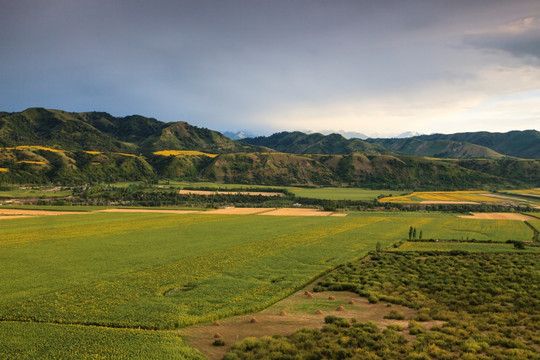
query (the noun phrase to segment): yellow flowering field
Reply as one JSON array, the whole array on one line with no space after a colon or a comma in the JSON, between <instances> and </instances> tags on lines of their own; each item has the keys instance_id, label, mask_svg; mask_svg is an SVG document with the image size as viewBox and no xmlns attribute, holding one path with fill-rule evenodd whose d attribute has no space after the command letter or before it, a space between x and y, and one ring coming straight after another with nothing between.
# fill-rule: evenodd
<instances>
[{"instance_id":1,"label":"yellow flowering field","mask_svg":"<svg viewBox=\"0 0 540 360\"><path fill-rule=\"evenodd\" d=\"M10 150L40 150L54 152L64 152L64 150L60 150L46 147L34 145L20 145L22 146L11 147L7 147L3 149Z\"/></svg>"},{"instance_id":2,"label":"yellow flowering field","mask_svg":"<svg viewBox=\"0 0 540 360\"><path fill-rule=\"evenodd\" d=\"M478 202L476 203L485 202L500 202L505 200L499 198L488 196L489 192L485 191L435 191L431 192L416 192L406 195L390 197L385 197L378 200L382 203L388 202L399 203L420 203L425 201L430 202Z\"/></svg>"},{"instance_id":3,"label":"yellow flowering field","mask_svg":"<svg viewBox=\"0 0 540 360\"><path fill-rule=\"evenodd\" d=\"M207 153L193 150L161 150L163 151L158 151L153 153L154 155L165 156L205 156L213 158L219 156L216 154Z\"/></svg>"},{"instance_id":4,"label":"yellow flowering field","mask_svg":"<svg viewBox=\"0 0 540 360\"><path fill-rule=\"evenodd\" d=\"M32 161L26 160L23 160L15 162L17 163L32 164L41 165L45 165L45 163L41 161Z\"/></svg>"}]
</instances>

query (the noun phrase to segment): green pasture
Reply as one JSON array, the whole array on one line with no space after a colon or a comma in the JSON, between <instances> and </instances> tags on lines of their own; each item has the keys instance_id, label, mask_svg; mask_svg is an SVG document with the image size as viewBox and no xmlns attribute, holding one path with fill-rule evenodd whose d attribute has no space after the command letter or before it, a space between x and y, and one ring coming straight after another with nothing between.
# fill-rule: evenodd
<instances>
[{"instance_id":1,"label":"green pasture","mask_svg":"<svg viewBox=\"0 0 540 360\"><path fill-rule=\"evenodd\" d=\"M356 188L323 187L319 188L280 186L249 185L233 184L220 184L209 182L179 182L172 181L164 183L173 186L197 188L234 189L258 189L277 190L286 189L298 197L314 198L318 199L335 200L370 201L376 199L380 195L388 196L389 195L402 195L406 193L402 191L380 190L376 190Z\"/></svg>"},{"instance_id":2,"label":"green pasture","mask_svg":"<svg viewBox=\"0 0 540 360\"><path fill-rule=\"evenodd\" d=\"M396 195L401 195L406 192L397 192L389 190L376 190L356 188L335 188L331 187L317 188L309 188L287 187L287 189L298 197L314 198L318 199L335 200L343 200L370 201L376 199L381 195L387 196L391 194Z\"/></svg>"},{"instance_id":3,"label":"green pasture","mask_svg":"<svg viewBox=\"0 0 540 360\"><path fill-rule=\"evenodd\" d=\"M345 217L316 217L192 214L113 213L89 213L43 217L1 220L0 235L0 318L3 328L12 326L15 333L24 334L24 329L10 322L30 322L50 323L29 325L28 340L22 335L13 335L13 339L27 345L29 357L37 347L35 340L40 332L39 326L67 325L54 328L69 349L81 341L79 337L101 337L101 333L81 330L80 335L70 324L139 329L171 329L266 308L338 265L362 257L375 248L378 242L385 248L407 238L410 225L423 230L424 237L450 238L465 236L504 241L512 234L512 238L525 239L532 237L532 230L520 221L497 221L460 219L451 214L423 213L351 213ZM140 341L136 336L119 339L119 352L126 343L135 346ZM170 340L157 341L167 349L178 342Z\"/></svg>"},{"instance_id":4,"label":"green pasture","mask_svg":"<svg viewBox=\"0 0 540 360\"><path fill-rule=\"evenodd\" d=\"M71 195L72 191L68 190L51 191L32 189L12 189L14 190L0 191L0 198L30 198L49 197L47 198L56 197L65 197Z\"/></svg>"}]
</instances>

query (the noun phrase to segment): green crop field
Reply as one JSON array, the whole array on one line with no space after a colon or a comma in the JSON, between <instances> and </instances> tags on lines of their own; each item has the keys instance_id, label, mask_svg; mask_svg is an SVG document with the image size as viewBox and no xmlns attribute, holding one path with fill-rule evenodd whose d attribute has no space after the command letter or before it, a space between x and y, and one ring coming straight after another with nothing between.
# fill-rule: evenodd
<instances>
[{"instance_id":1,"label":"green crop field","mask_svg":"<svg viewBox=\"0 0 540 360\"><path fill-rule=\"evenodd\" d=\"M16 360L53 359L151 359L159 360L166 359L205 359L199 352L187 346L180 337L171 332L152 332L134 329L119 329L90 326L55 324L43 324L27 322L0 322L0 358L5 360L10 359Z\"/></svg>"},{"instance_id":2,"label":"green crop field","mask_svg":"<svg viewBox=\"0 0 540 360\"><path fill-rule=\"evenodd\" d=\"M25 189L12 189L14 190L0 191L0 198L28 198L51 197L65 197L71 195L71 191L67 190L49 191L45 190Z\"/></svg>"},{"instance_id":3,"label":"green crop field","mask_svg":"<svg viewBox=\"0 0 540 360\"><path fill-rule=\"evenodd\" d=\"M62 346L80 349L101 341L129 355L129 347L149 340L148 348L164 354L175 354L173 347L183 347L181 340L170 337L170 333L153 329L167 330L265 308L338 265L363 256L379 242L385 247L406 238L410 225L422 230L425 237L449 238L466 237L504 241L508 238L525 239L532 237L532 230L522 222L460 219L451 214L411 213L352 213L345 217L310 217L202 214L91 213L85 214L1 220L0 235L0 318L3 322L0 333L0 344L10 344L6 358L33 358L37 339L64 339ZM77 325L92 325L130 329L146 329L152 336L136 332L116 333L86 329ZM54 348L50 354L62 358L62 351ZM11 349L27 349L24 353L15 355ZM41 326L49 326L53 335L40 335L48 332ZM183 358L181 354L163 357ZM96 357L111 357L105 352ZM24 325L14 322L31 322Z\"/></svg>"},{"instance_id":4,"label":"green crop field","mask_svg":"<svg viewBox=\"0 0 540 360\"><path fill-rule=\"evenodd\" d=\"M172 186L188 187L195 188L199 187L203 188L238 189L242 188L247 190L252 189L271 189L273 190L286 189L291 193L298 197L303 197L330 200L353 200L368 201L376 199L381 195L387 196L392 195L401 195L407 193L401 191L393 192L390 190L376 190L356 188L320 187L322 188L295 187L287 186L271 186L251 185L229 184L220 184L209 182L178 182L170 181L167 185Z\"/></svg>"},{"instance_id":5,"label":"green crop field","mask_svg":"<svg viewBox=\"0 0 540 360\"><path fill-rule=\"evenodd\" d=\"M375 199L381 195L387 196L393 193L391 190L375 190L356 188L334 188L330 187L320 188L309 188L287 187L287 189L298 197L302 197L332 200L358 200L369 201ZM400 195L405 192L394 192L395 195Z\"/></svg>"}]
</instances>

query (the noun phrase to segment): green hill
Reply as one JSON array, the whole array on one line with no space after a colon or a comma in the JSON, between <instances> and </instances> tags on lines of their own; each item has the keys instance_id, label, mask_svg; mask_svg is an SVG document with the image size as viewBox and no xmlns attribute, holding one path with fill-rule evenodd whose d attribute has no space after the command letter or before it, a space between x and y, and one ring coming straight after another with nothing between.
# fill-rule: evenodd
<instances>
[{"instance_id":1,"label":"green hill","mask_svg":"<svg viewBox=\"0 0 540 360\"><path fill-rule=\"evenodd\" d=\"M461 159L472 158L486 158L493 159L504 158L505 156L487 147L460 141L456 141L443 139L435 140L423 140L417 137L412 138L396 139L371 139L367 140L381 145L393 151L405 154L428 157L443 158L457 158Z\"/></svg>"},{"instance_id":2,"label":"green hill","mask_svg":"<svg viewBox=\"0 0 540 360\"><path fill-rule=\"evenodd\" d=\"M438 140L454 141L478 145L491 149L498 153L510 156L527 159L540 159L540 132L536 130L526 130L524 131L512 131L504 133L484 132L469 132L450 134L438 134L417 136L412 139L423 141L440 141Z\"/></svg>"},{"instance_id":3,"label":"green hill","mask_svg":"<svg viewBox=\"0 0 540 360\"><path fill-rule=\"evenodd\" d=\"M390 150L377 143L370 143L357 139L347 140L340 135L304 134L300 132L285 132L240 142L231 140L218 132L181 122L165 123L158 120L137 115L118 117L102 112L71 113L59 110L32 108L19 113L0 112L0 183L61 184L83 184L91 182L109 182L160 178L165 179L206 180L232 183L278 185L319 185L352 186L393 189L444 190L540 186L540 160L520 160L504 156L484 146L456 140L431 138L391 139L386 143ZM507 133L507 147L516 142L515 138L519 133L532 150L538 145L534 140L535 131ZM460 160L446 160L395 154L407 151L437 157L452 157ZM188 150L192 151L165 152L167 156L153 154L161 150ZM497 138L502 134L481 133L482 138ZM480 133L454 134L474 140L472 135ZM516 146L515 153L524 154L524 150ZM282 151L276 152L268 147Z\"/></svg>"},{"instance_id":4,"label":"green hill","mask_svg":"<svg viewBox=\"0 0 540 360\"><path fill-rule=\"evenodd\" d=\"M148 154L155 151L166 150L196 150L217 153L259 151L263 149L231 140L218 132L203 128L196 127L184 122L165 123L158 120L137 115L122 117L116 117L103 112L71 113L59 110L49 110L41 108L31 108L19 113L0 113L0 147L10 147L24 145L39 145L63 150L76 151L88 150L110 152L123 152L135 154L143 153Z\"/></svg>"},{"instance_id":5,"label":"green hill","mask_svg":"<svg viewBox=\"0 0 540 360\"><path fill-rule=\"evenodd\" d=\"M370 155L390 154L392 152L377 144L371 144L359 139L347 139L338 134L323 135L319 133L311 134L307 134L297 131L295 132L280 132L267 137L246 138L240 141L248 144L267 147L282 152L300 154L345 154L360 153Z\"/></svg>"},{"instance_id":6,"label":"green hill","mask_svg":"<svg viewBox=\"0 0 540 360\"><path fill-rule=\"evenodd\" d=\"M136 151L136 145L123 142L97 129L89 123L85 122L79 114L70 113L58 110L48 110L40 108L31 108L19 113L11 113L0 116L0 147L7 147L26 145L38 145L67 150L84 150L103 151L132 152Z\"/></svg>"}]
</instances>

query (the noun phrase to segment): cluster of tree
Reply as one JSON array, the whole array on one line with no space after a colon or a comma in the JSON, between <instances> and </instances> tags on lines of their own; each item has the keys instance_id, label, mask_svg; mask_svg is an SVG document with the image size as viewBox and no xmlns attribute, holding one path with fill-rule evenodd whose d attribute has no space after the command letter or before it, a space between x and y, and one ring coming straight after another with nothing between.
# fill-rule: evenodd
<instances>
[{"instance_id":1,"label":"cluster of tree","mask_svg":"<svg viewBox=\"0 0 540 360\"><path fill-rule=\"evenodd\" d=\"M417 237L417 231L416 227L410 226L408 237L409 240L415 240ZM423 231L421 229L418 233L418 239L421 240L422 240L423 235Z\"/></svg>"},{"instance_id":2,"label":"cluster of tree","mask_svg":"<svg viewBox=\"0 0 540 360\"><path fill-rule=\"evenodd\" d=\"M538 335L540 320L540 265L537 254L520 252L502 253L469 253L462 251L447 252L389 252L373 253L369 262L364 261L348 264L329 274L326 279L318 284L320 290L352 290L363 296L411 307L418 310L418 315L412 320L420 322L432 320L444 321L443 325L425 329L416 335L416 340L410 345L424 358L447 359L479 358L488 359L524 359L537 357Z\"/></svg>"},{"instance_id":3,"label":"cluster of tree","mask_svg":"<svg viewBox=\"0 0 540 360\"><path fill-rule=\"evenodd\" d=\"M129 186L124 188L90 187L84 190L74 197L68 199L73 205L106 205L147 206L155 207L164 206L185 206L208 207L231 206L247 207L280 206L292 205L295 201L290 197L255 195L251 195L239 193L233 194L229 194L215 193L210 195L188 194L180 194L178 190L150 188L141 188L137 186Z\"/></svg>"}]
</instances>

